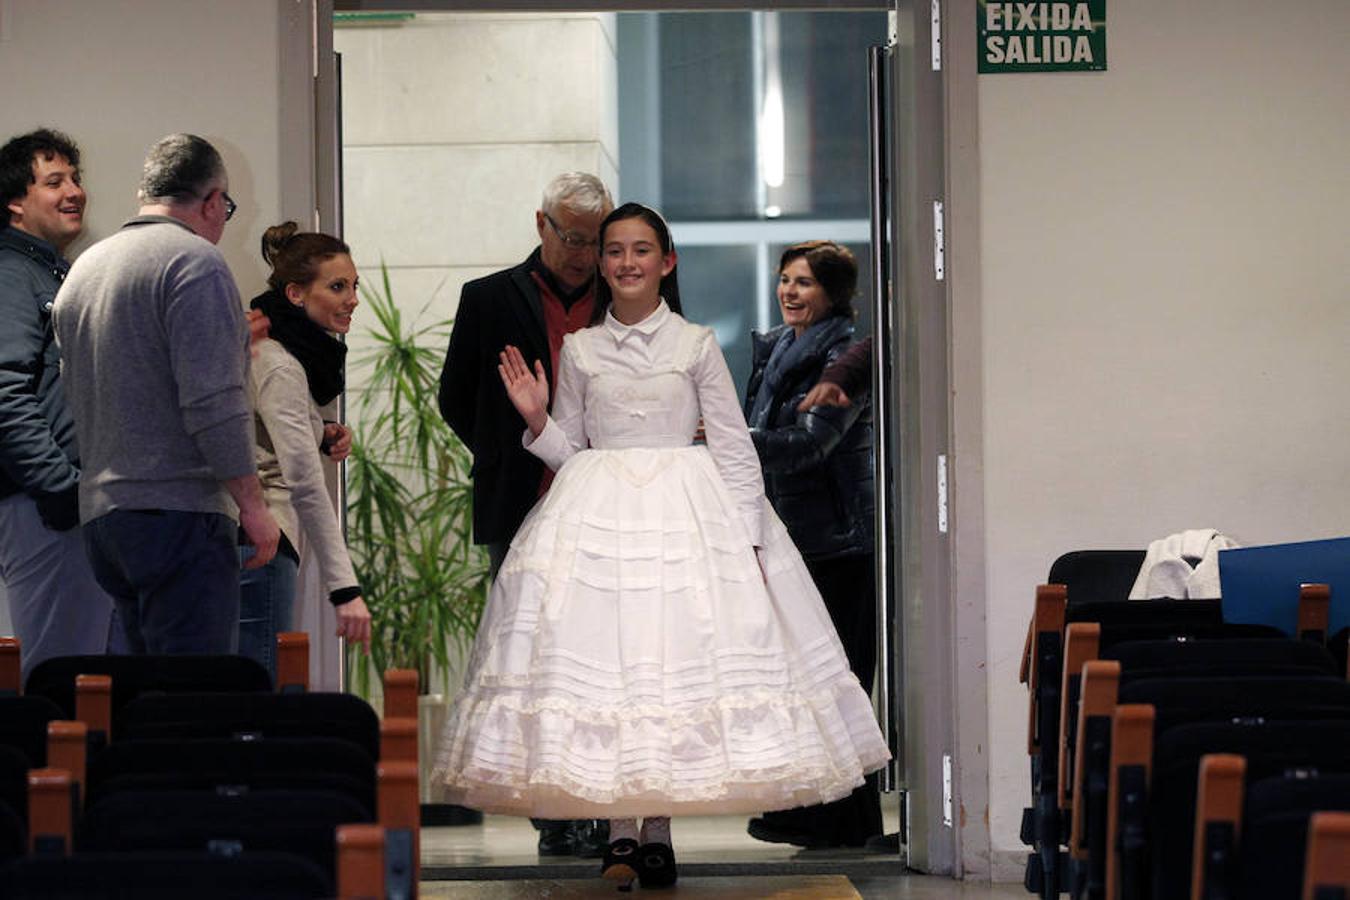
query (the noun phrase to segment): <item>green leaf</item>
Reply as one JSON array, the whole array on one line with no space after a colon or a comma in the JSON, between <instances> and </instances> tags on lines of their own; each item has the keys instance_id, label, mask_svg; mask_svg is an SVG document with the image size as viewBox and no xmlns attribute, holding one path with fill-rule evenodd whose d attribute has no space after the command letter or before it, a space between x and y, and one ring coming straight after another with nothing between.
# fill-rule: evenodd
<instances>
[{"instance_id":1,"label":"green leaf","mask_svg":"<svg viewBox=\"0 0 1350 900\"><path fill-rule=\"evenodd\" d=\"M424 691L441 686L429 684L434 671L446 677L453 663L452 650L461 655L472 645L489 588L486 553L472 543L471 455L440 417L435 403L440 367L452 322L446 319L419 326L407 323L393 297L387 265L382 264L378 287L362 284L362 297L369 310L368 346L351 360L367 377L355 407L358 414L348 472L349 543L354 567L372 616L372 643L369 657L352 648L349 668L354 686L368 694L374 680L391 668L417 668ZM429 299L415 320L420 322L430 305Z\"/></svg>"}]
</instances>

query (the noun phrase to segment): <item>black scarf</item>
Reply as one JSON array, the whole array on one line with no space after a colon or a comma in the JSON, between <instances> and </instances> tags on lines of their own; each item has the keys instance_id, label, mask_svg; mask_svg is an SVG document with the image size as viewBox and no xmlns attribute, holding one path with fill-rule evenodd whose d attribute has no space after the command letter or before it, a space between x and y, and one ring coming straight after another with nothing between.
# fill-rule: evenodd
<instances>
[{"instance_id":1,"label":"black scarf","mask_svg":"<svg viewBox=\"0 0 1350 900\"><path fill-rule=\"evenodd\" d=\"M301 308L293 304L280 292L270 290L252 299L250 306L264 313L271 322L269 334L300 362L305 372L311 395L319 406L326 405L344 390L346 345L313 322Z\"/></svg>"}]
</instances>

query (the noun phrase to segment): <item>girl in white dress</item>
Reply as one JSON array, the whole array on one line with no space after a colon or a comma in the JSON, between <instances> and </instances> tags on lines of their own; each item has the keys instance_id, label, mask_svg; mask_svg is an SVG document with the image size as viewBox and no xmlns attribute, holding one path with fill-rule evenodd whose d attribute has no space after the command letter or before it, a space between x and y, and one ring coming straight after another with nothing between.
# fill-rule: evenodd
<instances>
[{"instance_id":1,"label":"girl in white dress","mask_svg":"<svg viewBox=\"0 0 1350 900\"><path fill-rule=\"evenodd\" d=\"M443 735L434 777L444 781L450 801L485 811L546 818L610 818L611 842L601 873L626 889L636 877L647 888L675 883L668 817L679 814L747 813L832 801L848 794L889 757L866 694L851 671L824 605L786 530L765 500L759 464L724 360L711 331L680 317L675 254L667 225L655 211L628 203L608 216L600 228L600 274L593 325L564 339L552 414L542 364L531 372L514 346L503 350L498 372L526 427L522 443L558 473L550 489L519 528L492 589L466 675ZM701 417L707 445L693 443Z\"/></svg>"}]
</instances>

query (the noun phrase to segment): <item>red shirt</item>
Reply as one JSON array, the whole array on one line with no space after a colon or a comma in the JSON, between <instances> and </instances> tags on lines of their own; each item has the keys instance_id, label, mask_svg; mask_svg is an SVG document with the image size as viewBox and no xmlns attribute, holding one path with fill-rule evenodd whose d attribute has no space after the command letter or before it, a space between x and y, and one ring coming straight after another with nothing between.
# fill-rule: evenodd
<instances>
[{"instance_id":1,"label":"red shirt","mask_svg":"<svg viewBox=\"0 0 1350 900\"><path fill-rule=\"evenodd\" d=\"M557 295L552 284L537 271L532 271L531 276L539 290L550 354L550 370L553 374L553 382L549 385L551 398L556 384L561 349L565 335L585 327L589 322L594 306L594 279L581 296L575 299L568 308ZM554 475L551 469L545 468L539 491L541 497L548 489Z\"/></svg>"}]
</instances>

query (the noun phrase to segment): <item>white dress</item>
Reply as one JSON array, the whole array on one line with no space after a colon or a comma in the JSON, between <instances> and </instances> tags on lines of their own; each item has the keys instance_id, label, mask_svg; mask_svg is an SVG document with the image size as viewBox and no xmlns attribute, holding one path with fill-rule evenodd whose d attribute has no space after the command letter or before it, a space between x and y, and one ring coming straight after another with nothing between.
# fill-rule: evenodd
<instances>
[{"instance_id":1,"label":"white dress","mask_svg":"<svg viewBox=\"0 0 1350 900\"><path fill-rule=\"evenodd\" d=\"M851 671L824 605L782 523L764 498L761 473L723 357L710 330L687 322L662 304L634 327L613 319L568 336L561 352L553 418L528 448L558 472L550 490L523 521L491 591L464 682L445 727L433 777L446 784L449 801L484 811L558 819L757 812L835 800L847 794L890 757L866 695ZM707 446L691 443L702 416ZM763 573L754 547L762 547Z\"/></svg>"}]
</instances>

